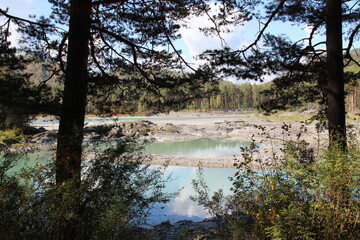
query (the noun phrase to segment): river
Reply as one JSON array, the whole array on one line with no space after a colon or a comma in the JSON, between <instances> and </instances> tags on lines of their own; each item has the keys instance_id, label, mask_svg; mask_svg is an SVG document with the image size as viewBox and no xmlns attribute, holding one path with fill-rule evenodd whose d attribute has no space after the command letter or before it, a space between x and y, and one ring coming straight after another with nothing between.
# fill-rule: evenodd
<instances>
[{"instance_id":1,"label":"river","mask_svg":"<svg viewBox=\"0 0 360 240\"><path fill-rule=\"evenodd\" d=\"M158 224L167 220L174 222L181 220L193 220L195 221L210 217L207 211L197 203L190 200L189 196L196 194L192 185L192 180L198 177L197 173L198 167L168 166L165 170L164 177L171 175L171 180L166 185L165 191L171 193L180 191L178 196L173 199L166 206L158 205L151 211L150 224ZM213 157L214 156L231 158L232 155L240 153L240 146L248 145L247 143L219 140L204 139L200 140L185 141L171 142L156 142L149 145L144 149L145 153L149 154L153 153L160 154L184 156L192 157L203 156ZM235 173L236 169L224 168L203 168L203 177L211 192L221 188L226 194L230 193L231 184L229 177ZM50 161L54 156L54 151L44 150L39 150L27 154L26 160L20 162L12 171L18 171L25 166L33 166L37 163L45 163ZM97 148L104 148L101 143Z\"/></svg>"}]
</instances>

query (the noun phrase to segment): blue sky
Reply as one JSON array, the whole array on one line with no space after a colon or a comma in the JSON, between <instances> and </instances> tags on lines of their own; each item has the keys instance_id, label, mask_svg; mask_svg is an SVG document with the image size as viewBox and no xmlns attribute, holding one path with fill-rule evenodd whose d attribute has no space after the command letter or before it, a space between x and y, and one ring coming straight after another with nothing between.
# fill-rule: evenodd
<instances>
[{"instance_id":1,"label":"blue sky","mask_svg":"<svg viewBox=\"0 0 360 240\"><path fill-rule=\"evenodd\" d=\"M182 38L176 42L176 46L182 50L184 58L195 65L200 64L199 60L194 59L195 56L207 49L221 48L222 46L220 39L216 37L207 37L197 29L200 27L211 26L211 22L205 17L198 17L187 20L191 24L189 29L181 29ZM29 15L35 15L39 16L44 15L49 15L51 10L50 5L47 0L2 0L1 8L9 7L9 13L18 16L26 18ZM222 36L230 47L234 49L239 48L252 42L255 38L256 34L259 30L259 26L258 22L254 21L242 26L232 27L233 32ZM272 33L287 34L292 40L296 40L307 37L309 33L309 29L304 25L296 26L292 26L288 23L282 23L276 22L271 24L269 29ZM11 38L16 39L18 36L15 32Z\"/></svg>"}]
</instances>

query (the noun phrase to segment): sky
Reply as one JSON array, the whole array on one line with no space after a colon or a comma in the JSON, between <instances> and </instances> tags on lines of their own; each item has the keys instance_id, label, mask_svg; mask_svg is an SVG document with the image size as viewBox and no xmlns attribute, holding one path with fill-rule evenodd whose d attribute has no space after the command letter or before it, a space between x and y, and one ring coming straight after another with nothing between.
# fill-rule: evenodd
<instances>
[{"instance_id":1,"label":"sky","mask_svg":"<svg viewBox=\"0 0 360 240\"><path fill-rule=\"evenodd\" d=\"M207 49L222 48L222 43L218 37L206 37L205 34L199 31L199 27L211 26L211 22L205 16L193 18L187 20L191 23L190 28L184 28L180 30L182 37L181 39L176 41L176 46L182 50L183 57L189 62L193 63L196 66L202 62L195 57ZM9 7L9 13L21 17L26 18L30 15L35 15L39 16L44 15L46 16L50 14L50 5L47 0L2 0L1 8ZM240 48L252 42L255 38L256 34L259 30L259 22L254 21L242 26L231 27L232 32L228 34L222 35L228 45L229 46L234 49ZM287 34L292 40L297 40L308 36L310 29L306 26L292 26L288 23L276 23L271 24L269 30L273 33L289 33ZM15 40L18 36L15 32L10 40ZM230 80L235 82L235 80L231 79Z\"/></svg>"}]
</instances>

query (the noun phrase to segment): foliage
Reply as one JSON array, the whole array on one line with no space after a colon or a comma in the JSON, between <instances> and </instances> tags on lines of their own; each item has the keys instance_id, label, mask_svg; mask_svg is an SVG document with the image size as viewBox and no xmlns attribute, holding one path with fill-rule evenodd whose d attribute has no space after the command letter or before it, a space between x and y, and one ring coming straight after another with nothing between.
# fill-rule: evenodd
<instances>
[{"instance_id":1,"label":"foliage","mask_svg":"<svg viewBox=\"0 0 360 240\"><path fill-rule=\"evenodd\" d=\"M54 173L51 165L38 164L33 168L25 168L18 172L10 171L16 164L27 158L24 154L12 153L4 149L1 154L0 175L0 209L1 213L0 220L0 233L3 239L50 239L56 239L65 219L73 224L73 232L69 233L73 239L137 239L146 238L145 231L139 227L145 226L149 211L154 203L166 203L171 196L162 192L164 181L161 168L150 167L140 158L132 154L140 149L134 141L122 141L115 149L109 149L104 153L96 153L94 159L85 161L81 186L75 186L69 182L61 186L54 186Z\"/></svg>"},{"instance_id":2,"label":"foliage","mask_svg":"<svg viewBox=\"0 0 360 240\"><path fill-rule=\"evenodd\" d=\"M360 62L356 61L352 51L358 38L359 28L359 15L360 9L356 1L337 0L333 1L320 1L308 0L304 1L292 0L270 1L220 1L225 7L221 13L212 17L214 28L206 29L217 36L224 25L234 25L232 21L228 22L225 20L234 18L241 22L251 21L254 17L259 23L259 30L252 42L246 46L236 49L232 49L227 46L223 49L218 50L207 50L201 56L219 75L235 77L239 79L247 79L263 81L266 76L277 75L278 77L272 90L267 92L269 101L262 105L266 110L283 109L293 105L298 106L304 103L311 102L320 103L321 108L320 117L325 115L328 123L330 144L340 144L346 149L345 93L344 86L346 81L357 79L360 73L354 74L344 74L344 67L352 63L360 67ZM305 25L311 28L307 37L291 40L288 29L280 34L274 34L268 31L271 24L281 22L296 25ZM242 16L238 20L237 15Z\"/></svg>"},{"instance_id":3,"label":"foliage","mask_svg":"<svg viewBox=\"0 0 360 240\"><path fill-rule=\"evenodd\" d=\"M14 128L15 129L7 130L0 130L0 144L4 144L6 145L20 142L24 140L24 137L22 132L20 129Z\"/></svg>"},{"instance_id":4,"label":"foliage","mask_svg":"<svg viewBox=\"0 0 360 240\"><path fill-rule=\"evenodd\" d=\"M302 107L306 106L310 103L315 103L320 112L326 112L326 80L324 71L326 67L324 63L325 59L321 59L317 61L306 62L292 67L291 74L285 75L274 79L270 88L263 91L265 101L261 105L260 107L267 112L273 112L277 110L283 110L290 109L294 107ZM358 98L358 96L354 96L355 88L357 86L360 75L360 67L354 63L350 63L345 69L344 77L347 90L347 94L353 95L352 98ZM352 110L354 110L356 106L353 99L347 98L347 106L352 106ZM358 61L359 57L357 48L351 51L351 56Z\"/></svg>"},{"instance_id":5,"label":"foliage","mask_svg":"<svg viewBox=\"0 0 360 240\"><path fill-rule=\"evenodd\" d=\"M26 93L25 86L24 86L27 80L27 75L21 72L24 68L24 60L15 56L15 49L10 49L9 44L6 40L6 33L0 32L0 79L1 83L0 106L0 129L6 129L16 127L20 127L24 124L26 117L26 108L20 104L26 103L28 96Z\"/></svg>"},{"instance_id":6,"label":"foliage","mask_svg":"<svg viewBox=\"0 0 360 240\"><path fill-rule=\"evenodd\" d=\"M17 55L17 50L10 47L10 42L6 41L9 33L0 29L0 109L0 129L22 128L32 114L49 113L56 114L59 105L57 96L51 93L51 89L46 86L37 87L30 82L31 75L25 70L31 59L22 57Z\"/></svg>"},{"instance_id":7,"label":"foliage","mask_svg":"<svg viewBox=\"0 0 360 240\"><path fill-rule=\"evenodd\" d=\"M224 238L231 239L358 239L360 235L360 225L359 218L360 214L359 189L360 178L359 147L357 140L350 141L351 146L346 153L341 149L331 148L318 153L304 140L298 139L298 141L285 141L280 152L272 152L264 153L268 158L264 158L255 143L251 147L243 149L243 160L239 162L237 166L238 170L232 178L233 182L233 195L224 197L216 193L211 198L204 187L199 189L199 183L195 185L197 190L199 203L203 205L221 221ZM288 129L289 125L284 125L284 130ZM259 168L254 170L254 165Z\"/></svg>"},{"instance_id":8,"label":"foliage","mask_svg":"<svg viewBox=\"0 0 360 240\"><path fill-rule=\"evenodd\" d=\"M316 77L311 77L311 74L320 75L325 73L325 69L323 69L326 52L325 44L323 37L326 32L326 2L309 0L303 1L292 0L282 1L243 1L239 2L228 0L230 1L221 1L224 6L221 13L213 16L214 27L204 28L204 30L216 35L226 28L235 24L245 24L250 21L256 20L259 21L259 31L256 35L253 42L238 49L230 49L227 45L224 49L216 50L208 50L203 53L201 57L208 60L211 65L223 76L231 76L241 79L247 79L263 81L265 76L276 74L282 76L282 81L286 81L289 85L297 85L298 81L292 82L290 78L297 78L299 74L302 75L304 81L309 81L306 77L310 77L317 81L312 84L319 84L323 82L325 75L316 80ZM344 56L344 65L354 64L359 65L354 49L354 42L359 39L357 37L358 32L359 6L350 1L342 1L344 30L344 38L352 40L347 42L346 50ZM307 25L311 31L306 37L298 39L291 39L291 32L287 28L283 28L284 31L276 34L270 32L269 27L273 24L279 24L286 23L297 25ZM231 19L234 21L225 21Z\"/></svg>"},{"instance_id":9,"label":"foliage","mask_svg":"<svg viewBox=\"0 0 360 240\"><path fill-rule=\"evenodd\" d=\"M179 31L180 25L186 27L186 22L182 20L192 14L199 14L204 1L192 0L180 1L155 1L151 3L145 3L134 1L113 1L109 2L95 1L89 1L85 5L91 9L89 28L88 47L88 56L87 67L89 97L95 107L103 114L112 112L115 106L118 112L131 112L135 109L127 103L130 99L132 103L140 101L145 107L150 104L150 107L159 111L167 111L166 107L196 97L200 97L213 90L213 84L219 81L205 68L195 70L181 55L181 51L175 48L174 41L180 38ZM46 68L45 74L50 78L41 82L47 84L50 79L61 79L66 78L66 74L69 49L71 42L68 31L63 26L70 26L70 8L71 2L50 0L52 7L52 14L48 17L40 17L33 21L19 18L10 14L3 8L0 12L7 20L3 27L5 29L12 20L17 26L22 34L21 49L23 54L34 57L38 61L42 62L42 68ZM80 33L77 31L75 40L79 39ZM39 75L37 70L35 75Z\"/></svg>"},{"instance_id":10,"label":"foliage","mask_svg":"<svg viewBox=\"0 0 360 240\"><path fill-rule=\"evenodd\" d=\"M92 114L125 114L136 113L140 114L150 112L168 112L172 110L176 111L187 108L189 102L194 100L208 97L216 93L218 89L218 83L204 83L196 86L191 83L187 82L186 77L174 71L164 71L164 74L170 74L176 82L184 82L183 84L177 85L176 84L172 87L158 87L158 89L155 93L152 89L142 88L133 85L133 82L127 82L126 84L118 85L102 85L98 82L91 85L90 84L89 99L87 106L87 113ZM139 76L127 76L135 81L139 81Z\"/></svg>"}]
</instances>

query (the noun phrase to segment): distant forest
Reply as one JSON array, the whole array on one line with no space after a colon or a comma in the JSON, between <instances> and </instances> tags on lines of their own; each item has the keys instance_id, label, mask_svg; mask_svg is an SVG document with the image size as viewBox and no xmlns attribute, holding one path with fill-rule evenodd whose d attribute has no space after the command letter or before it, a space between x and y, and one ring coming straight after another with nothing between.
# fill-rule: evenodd
<instances>
[{"instance_id":1,"label":"distant forest","mask_svg":"<svg viewBox=\"0 0 360 240\"><path fill-rule=\"evenodd\" d=\"M212 90L210 94L202 98L190 99L186 99L183 101L177 101L173 104L169 104L171 98L175 97L165 89L160 90L163 97L163 102L168 102L160 108L152 105L153 94L144 90L138 91L135 86L127 87L103 85L95 88L90 87L89 92L89 100L87 106L87 114L101 115L102 114L122 114L126 113L141 114L147 114L160 111L200 111L223 110L256 109L261 109L261 104L265 101L269 101L269 96L264 96L263 91L271 88L273 82L251 84L249 83L235 84L229 81L221 81L218 86L209 86ZM346 86L347 95L346 100L347 111L360 111L360 90L359 81L348 83ZM33 63L28 65L26 72L31 74L31 82L38 85L51 75L44 64L38 63ZM47 84L51 86L53 95L62 90L62 83L61 77L53 77ZM292 110L308 110L317 108L317 103L305 103L300 107L293 108ZM345 69L351 72L355 71L356 66L352 66ZM175 96L180 99L183 96Z\"/></svg>"},{"instance_id":2,"label":"distant forest","mask_svg":"<svg viewBox=\"0 0 360 240\"><path fill-rule=\"evenodd\" d=\"M210 86L213 92L202 98L192 99L187 99L183 102L179 101L169 106L165 106L165 111L194 110L198 111L217 110L253 109L257 108L264 98L261 93L264 89L268 89L271 83L257 84L244 83L239 85L228 81L221 81L219 86ZM89 88L90 94L87 109L87 114L106 114L110 113L114 114L129 113L129 112L143 114L157 111L157 107L151 105L152 94L150 92L138 91L135 89L126 89L114 86L109 87L103 86L96 89ZM50 74L42 63L33 63L28 66L27 70L31 75L31 81L35 84L39 84L50 76ZM52 87L54 94L58 91L62 91L61 86L61 78L55 78L46 84ZM175 96L167 94L166 89L161 89L164 102Z\"/></svg>"}]
</instances>

